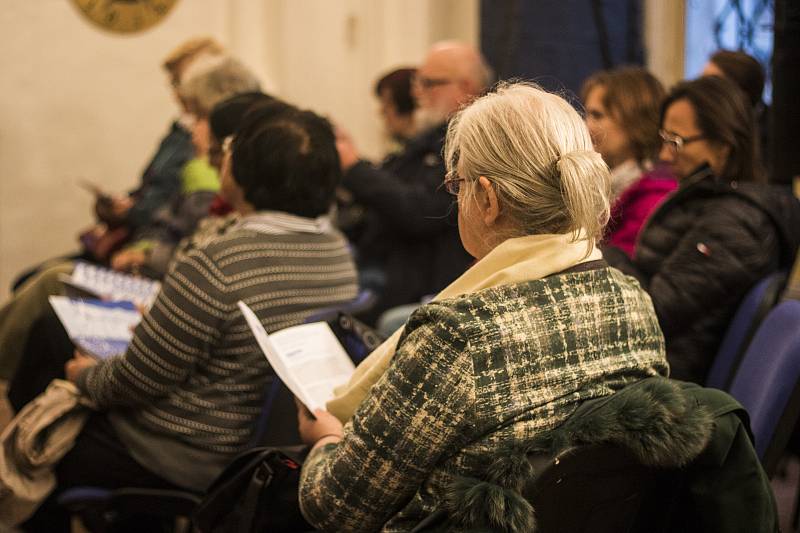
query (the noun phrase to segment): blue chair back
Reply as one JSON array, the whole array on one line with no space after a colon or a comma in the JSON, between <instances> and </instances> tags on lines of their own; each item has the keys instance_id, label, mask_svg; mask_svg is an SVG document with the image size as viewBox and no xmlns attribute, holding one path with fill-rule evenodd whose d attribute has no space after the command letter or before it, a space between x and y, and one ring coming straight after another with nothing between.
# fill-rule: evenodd
<instances>
[{"instance_id":1,"label":"blue chair back","mask_svg":"<svg viewBox=\"0 0 800 533\"><path fill-rule=\"evenodd\" d=\"M767 473L771 474L784 450L800 411L800 313L800 301L788 300L781 303L767 315L749 345L728 392L741 403L749 413L757 453Z\"/></svg>"},{"instance_id":2,"label":"blue chair back","mask_svg":"<svg viewBox=\"0 0 800 533\"><path fill-rule=\"evenodd\" d=\"M319 310L306 318L304 322L309 323L322 321L326 321L337 316L339 312L347 313L353 315L357 314L370 309L377 299L376 295L371 289L361 289L355 299L350 302L343 304L329 307Z\"/></svg>"},{"instance_id":3,"label":"blue chair back","mask_svg":"<svg viewBox=\"0 0 800 533\"><path fill-rule=\"evenodd\" d=\"M706 381L706 386L724 390L728 389L735 375L747 347L760 324L777 302L785 281L785 273L775 273L764 278L753 287L744 298L727 330Z\"/></svg>"}]
</instances>

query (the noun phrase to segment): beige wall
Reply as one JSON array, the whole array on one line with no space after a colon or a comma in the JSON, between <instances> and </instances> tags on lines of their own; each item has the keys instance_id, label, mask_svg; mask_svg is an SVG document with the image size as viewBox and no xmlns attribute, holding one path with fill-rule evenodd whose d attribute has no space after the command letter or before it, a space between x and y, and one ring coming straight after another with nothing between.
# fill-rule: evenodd
<instances>
[{"instance_id":1,"label":"beige wall","mask_svg":"<svg viewBox=\"0 0 800 533\"><path fill-rule=\"evenodd\" d=\"M669 87L684 78L684 38L685 0L645 0L644 7L644 36L647 66L659 79L665 86Z\"/></svg>"},{"instance_id":2,"label":"beige wall","mask_svg":"<svg viewBox=\"0 0 800 533\"><path fill-rule=\"evenodd\" d=\"M142 168L175 112L168 85L160 69L160 59L174 44L200 31L223 37L225 5L215 0L193 0L174 10L164 24L134 37L119 36L96 29L83 19L67 0L38 0L34 2L5 2L0 15L0 57L4 57L0 88L0 212L0 294L5 294L12 275L28 265L75 249L75 236L79 229L92 223L90 195L76 186L77 179L87 179L104 185L110 190L125 190L135 185Z\"/></svg>"},{"instance_id":3,"label":"beige wall","mask_svg":"<svg viewBox=\"0 0 800 533\"><path fill-rule=\"evenodd\" d=\"M67 0L6 1L0 16L0 56L4 58L0 87L0 209L0 301L4 298L12 277L22 269L44 259L74 250L77 231L92 222L90 196L75 185L79 179L89 179L118 192L132 187L176 110L159 64L164 54L182 40L201 33L215 36L267 80L266 86L291 102L323 112L349 129L365 153L376 157L383 147L370 88L376 76L391 67L417 62L431 42L443 38L460 38L477 43L478 0L182 0L163 23L144 33L128 37L106 33L85 22Z\"/></svg>"}]
</instances>

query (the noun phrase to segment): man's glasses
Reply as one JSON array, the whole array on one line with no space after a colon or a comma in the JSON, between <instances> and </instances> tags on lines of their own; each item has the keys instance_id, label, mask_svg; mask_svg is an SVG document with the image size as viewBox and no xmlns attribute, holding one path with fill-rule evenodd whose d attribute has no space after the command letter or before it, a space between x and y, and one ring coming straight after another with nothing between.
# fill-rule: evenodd
<instances>
[{"instance_id":1,"label":"man's glasses","mask_svg":"<svg viewBox=\"0 0 800 533\"><path fill-rule=\"evenodd\" d=\"M445 78L432 78L420 75L415 75L412 79L412 83L417 86L423 89L431 89L435 87L441 86L453 83L453 80Z\"/></svg>"},{"instance_id":2,"label":"man's glasses","mask_svg":"<svg viewBox=\"0 0 800 533\"><path fill-rule=\"evenodd\" d=\"M705 135L701 134L689 137L685 137L672 133L668 132L662 129L658 131L663 144L667 145L672 151L676 153L681 151L687 144L706 138Z\"/></svg>"}]
</instances>

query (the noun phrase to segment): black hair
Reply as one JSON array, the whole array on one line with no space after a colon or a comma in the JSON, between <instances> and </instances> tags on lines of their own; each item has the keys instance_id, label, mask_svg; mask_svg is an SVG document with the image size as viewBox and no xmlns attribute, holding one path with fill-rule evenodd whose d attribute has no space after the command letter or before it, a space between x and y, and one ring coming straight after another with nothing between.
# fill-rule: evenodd
<instances>
[{"instance_id":1,"label":"black hair","mask_svg":"<svg viewBox=\"0 0 800 533\"><path fill-rule=\"evenodd\" d=\"M305 217L317 217L328 212L333 202L335 189L341 178L341 169L332 126L327 120L309 111L300 111L287 104L276 106L266 104L249 112L233 140L231 166L233 178L242 189L246 200L257 210L278 210Z\"/></svg>"},{"instance_id":2,"label":"black hair","mask_svg":"<svg viewBox=\"0 0 800 533\"><path fill-rule=\"evenodd\" d=\"M375 86L375 94L380 97L383 90L388 89L391 100L395 106L399 114L404 115L408 115L412 113L416 107L416 103L412 95L411 90L412 81L417 69L409 68L401 68L391 72L379 79Z\"/></svg>"},{"instance_id":3,"label":"black hair","mask_svg":"<svg viewBox=\"0 0 800 533\"><path fill-rule=\"evenodd\" d=\"M209 116L209 125L212 133L217 140L221 141L230 135L234 134L242 122L244 117L248 110L256 104L276 101L274 97L257 91L238 94L224 100L216 105Z\"/></svg>"},{"instance_id":4,"label":"black hair","mask_svg":"<svg viewBox=\"0 0 800 533\"><path fill-rule=\"evenodd\" d=\"M759 154L758 142L755 135L754 116L753 110L746 100L744 94L733 82L721 77L707 76L693 80L680 82L670 90L661 108L660 122L662 126L667 109L678 100L685 99L689 101L695 113L698 128L709 141L730 147L730 153L719 177L728 180L751 181L763 181L764 177Z\"/></svg>"}]
</instances>

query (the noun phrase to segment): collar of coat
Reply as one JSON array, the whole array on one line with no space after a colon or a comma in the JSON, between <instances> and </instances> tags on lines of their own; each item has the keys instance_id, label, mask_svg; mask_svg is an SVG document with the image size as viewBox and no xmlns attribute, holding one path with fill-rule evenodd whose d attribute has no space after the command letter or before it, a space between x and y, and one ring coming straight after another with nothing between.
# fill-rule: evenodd
<instances>
[{"instance_id":1,"label":"collar of coat","mask_svg":"<svg viewBox=\"0 0 800 533\"><path fill-rule=\"evenodd\" d=\"M530 459L531 455L557 456L576 446L607 443L628 449L643 465L664 468L680 468L696 458L707 446L713 432L713 418L718 412L712 412L684 390L690 385L655 376L633 384L610 396L584 402L564 424L524 445L498 450L481 479L466 477L456 477L449 487L445 505L450 524L467 531L535 531L534 507L522 496L524 487L534 481L537 475ZM732 400L721 412L737 409L738 404Z\"/></svg>"}]
</instances>

